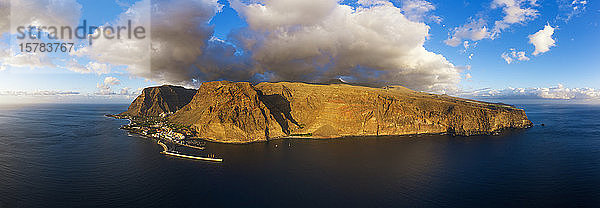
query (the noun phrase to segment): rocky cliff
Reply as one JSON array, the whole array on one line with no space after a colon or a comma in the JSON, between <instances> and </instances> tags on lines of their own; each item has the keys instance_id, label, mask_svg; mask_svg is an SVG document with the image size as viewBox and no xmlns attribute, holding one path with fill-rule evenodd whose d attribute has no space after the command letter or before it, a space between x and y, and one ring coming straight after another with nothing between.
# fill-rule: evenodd
<instances>
[{"instance_id":1,"label":"rocky cliff","mask_svg":"<svg viewBox=\"0 0 600 208\"><path fill-rule=\"evenodd\" d=\"M224 81L214 82L203 83L190 103L170 117L170 120L176 123L187 125L191 125L198 133L200 137L220 142L235 143L243 143L261 141L286 136L287 128L276 119L277 114L269 107L265 101L265 97L253 86L249 83L241 82L237 83Z\"/></svg>"},{"instance_id":2,"label":"rocky cliff","mask_svg":"<svg viewBox=\"0 0 600 208\"><path fill-rule=\"evenodd\" d=\"M204 83L190 102L168 118L171 122L187 125L195 129L199 137L219 142L230 143L247 143L297 135L324 138L357 136L397 135L431 133L448 133L460 135L487 134L508 128L528 128L531 124L523 110L508 105L489 103L447 96L416 92L400 86L381 88L374 88L341 84L326 85L282 82L278 83L261 83L255 86L244 82L219 81ZM141 107L137 107L137 98L133 105L135 109L144 108L143 101Z\"/></svg>"},{"instance_id":3,"label":"rocky cliff","mask_svg":"<svg viewBox=\"0 0 600 208\"><path fill-rule=\"evenodd\" d=\"M137 97L129 107L127 111L120 114L120 115L135 116L159 116L162 114L171 114L185 106L190 102L196 93L196 90L183 88L178 86L162 85L164 86L146 88L142 91L141 95Z\"/></svg>"},{"instance_id":4,"label":"rocky cliff","mask_svg":"<svg viewBox=\"0 0 600 208\"><path fill-rule=\"evenodd\" d=\"M524 111L508 105L489 103L440 95L418 92L399 86L380 88L374 88L341 84L329 85L315 85L300 83L280 83L262 83L256 86L257 90L261 91L265 97L275 99L266 99L276 107L287 113L288 130L293 134L310 134L321 137L395 135L431 133L448 133L462 135L487 134L507 128L525 128L531 125Z\"/></svg>"}]
</instances>

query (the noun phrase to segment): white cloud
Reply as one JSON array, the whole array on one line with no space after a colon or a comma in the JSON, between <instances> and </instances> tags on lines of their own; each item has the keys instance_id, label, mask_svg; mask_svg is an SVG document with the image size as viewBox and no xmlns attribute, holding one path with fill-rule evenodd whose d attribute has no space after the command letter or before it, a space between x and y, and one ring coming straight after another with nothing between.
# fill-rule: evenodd
<instances>
[{"instance_id":1,"label":"white cloud","mask_svg":"<svg viewBox=\"0 0 600 208\"><path fill-rule=\"evenodd\" d=\"M49 90L23 91L6 91L0 90L0 104L10 103L8 104L22 103L130 103L140 93L134 92L128 94L115 93L103 95L99 93L89 94L91 93L84 94L77 91Z\"/></svg>"},{"instance_id":2,"label":"white cloud","mask_svg":"<svg viewBox=\"0 0 600 208\"><path fill-rule=\"evenodd\" d=\"M585 10L588 2L585 0L573 0L571 3L571 7L574 12L578 12L583 11Z\"/></svg>"},{"instance_id":3,"label":"white cloud","mask_svg":"<svg viewBox=\"0 0 600 208\"><path fill-rule=\"evenodd\" d=\"M469 73L468 73L465 75L465 79L469 80L472 79L472 75Z\"/></svg>"},{"instance_id":4,"label":"white cloud","mask_svg":"<svg viewBox=\"0 0 600 208\"><path fill-rule=\"evenodd\" d=\"M237 10L243 14L251 28L255 30L271 29L282 26L291 25L310 25L317 24L332 13L337 8L338 4L338 0L322 0L318 1L314 0L308 0L304 1L300 0L269 0L265 1L252 1L253 3L247 5L239 1L233 1L232 6ZM389 2L368 0L359 2L364 5L368 5L371 4L372 6L389 5Z\"/></svg>"},{"instance_id":5,"label":"white cloud","mask_svg":"<svg viewBox=\"0 0 600 208\"><path fill-rule=\"evenodd\" d=\"M54 65L52 62L51 58L46 55L46 53L25 53L19 54L11 53L9 48L0 49L0 70L4 70L8 68L8 67L25 68L53 67Z\"/></svg>"},{"instance_id":6,"label":"white cloud","mask_svg":"<svg viewBox=\"0 0 600 208\"><path fill-rule=\"evenodd\" d=\"M111 88L110 86L102 84L103 83L99 83L97 84L98 92L97 94L103 95L107 95L114 94L114 93Z\"/></svg>"},{"instance_id":7,"label":"white cloud","mask_svg":"<svg viewBox=\"0 0 600 208\"><path fill-rule=\"evenodd\" d=\"M82 6L75 0L0 0L0 5L2 5L1 11L3 18L0 18L0 33L7 32L14 29L18 26L42 25L47 26L74 26L78 23L81 13ZM14 28L7 28L11 26Z\"/></svg>"},{"instance_id":8,"label":"white cloud","mask_svg":"<svg viewBox=\"0 0 600 208\"><path fill-rule=\"evenodd\" d=\"M97 94L104 95L110 95L117 94L113 92L112 87L121 84L119 79L114 77L105 77L105 79L101 82L97 84L98 92Z\"/></svg>"},{"instance_id":9,"label":"white cloud","mask_svg":"<svg viewBox=\"0 0 600 208\"><path fill-rule=\"evenodd\" d=\"M252 52L252 58L257 62L256 71L270 75L270 80L318 81L343 76L352 81L365 82L373 82L377 81L401 84L413 89L431 91L454 89L460 78L458 69L443 56L426 50L423 46L429 35L429 27L421 22L412 21L403 14L401 9L389 4L379 4L374 6L353 8L346 5L340 5L337 0L284 0L282 1L264 1L246 5L238 2L236 9L247 20L252 31L245 31L247 35L244 40L247 49Z\"/></svg>"},{"instance_id":10,"label":"white cloud","mask_svg":"<svg viewBox=\"0 0 600 208\"><path fill-rule=\"evenodd\" d=\"M151 5L149 0L143 0L134 4L125 12L119 15L118 19L109 26L113 27L127 25L130 19L133 26L143 26L146 30L146 38L142 39L131 38L111 39L101 38L94 40L92 45L88 45L72 52L71 55L78 60L83 57L92 60L85 66L73 61L67 64L66 68L77 72L102 74L110 72L110 66L126 66L126 70L135 76L150 78L152 77L150 64L152 51L151 47L150 20L150 9ZM102 30L97 30L93 35L98 35Z\"/></svg>"},{"instance_id":11,"label":"white cloud","mask_svg":"<svg viewBox=\"0 0 600 208\"><path fill-rule=\"evenodd\" d=\"M508 64L511 64L514 60L523 61L529 61L530 59L531 58L527 57L525 52L523 51L516 51L515 49L511 48L509 51L509 52L502 53L501 56Z\"/></svg>"},{"instance_id":12,"label":"white cloud","mask_svg":"<svg viewBox=\"0 0 600 208\"><path fill-rule=\"evenodd\" d=\"M249 80L252 74L250 68L244 60L238 60L235 55L236 49L228 43L212 38L214 27L208 24L215 14L220 11L222 5L215 0L197 0L193 1L183 0L153 1L143 0L134 4L115 21L114 25L124 25L130 19L150 30L147 38L143 40L112 40L102 39L96 40L92 46L86 47L73 53L78 56L87 57L99 63L117 67L126 66L125 70L135 76L143 77L161 83L188 85L194 80L201 81L221 79L240 80ZM280 14L284 16L289 14Z\"/></svg>"},{"instance_id":13,"label":"white cloud","mask_svg":"<svg viewBox=\"0 0 600 208\"><path fill-rule=\"evenodd\" d=\"M123 88L121 89L119 94L122 95L129 95L130 93L129 94L130 88L128 87Z\"/></svg>"},{"instance_id":14,"label":"white cloud","mask_svg":"<svg viewBox=\"0 0 600 208\"><path fill-rule=\"evenodd\" d=\"M562 84L558 84L557 86L545 88L521 88L491 89L485 89L468 92L464 92L460 95L466 97L483 98L506 99L538 99L561 100L600 100L600 89L588 88L565 88Z\"/></svg>"},{"instance_id":15,"label":"white cloud","mask_svg":"<svg viewBox=\"0 0 600 208\"><path fill-rule=\"evenodd\" d=\"M390 4L390 2L383 0L357 0L356 3L363 6L371 6L385 4Z\"/></svg>"},{"instance_id":16,"label":"white cloud","mask_svg":"<svg viewBox=\"0 0 600 208\"><path fill-rule=\"evenodd\" d=\"M555 40L551 37L554 33L555 28L549 25L546 25L543 29L535 33L536 34L529 35L529 43L533 44L535 46L535 50L532 54L536 56L542 53L548 52L551 49L549 48L555 46Z\"/></svg>"},{"instance_id":17,"label":"white cloud","mask_svg":"<svg viewBox=\"0 0 600 208\"><path fill-rule=\"evenodd\" d=\"M518 60L521 61L527 61L531 59L526 56L524 51L519 51L521 52L516 52L516 55L514 53L513 56L516 56Z\"/></svg>"},{"instance_id":18,"label":"white cloud","mask_svg":"<svg viewBox=\"0 0 600 208\"><path fill-rule=\"evenodd\" d=\"M459 27L454 28L452 36L448 39L444 41L447 45L455 47L462 43L464 43L463 40L479 41L485 38L490 38L490 33L487 28L485 20L481 19L477 20L472 20L468 23Z\"/></svg>"},{"instance_id":19,"label":"white cloud","mask_svg":"<svg viewBox=\"0 0 600 208\"><path fill-rule=\"evenodd\" d=\"M89 62L86 66L87 69L97 74L106 74L110 73L111 70L110 65L96 62Z\"/></svg>"},{"instance_id":20,"label":"white cloud","mask_svg":"<svg viewBox=\"0 0 600 208\"><path fill-rule=\"evenodd\" d=\"M504 52L506 53L502 53L501 56L508 64L511 64L513 62L513 58L509 55L511 54Z\"/></svg>"},{"instance_id":21,"label":"white cloud","mask_svg":"<svg viewBox=\"0 0 600 208\"><path fill-rule=\"evenodd\" d=\"M67 91L47 90L39 90L37 91L0 91L0 96L21 96L25 95L32 96L64 96L75 95L79 95L82 93L75 91Z\"/></svg>"},{"instance_id":22,"label":"white cloud","mask_svg":"<svg viewBox=\"0 0 600 208\"><path fill-rule=\"evenodd\" d=\"M492 30L491 38L494 39L499 36L502 30L506 29L514 24L522 24L528 21L536 18L539 14L538 10L534 9L533 7L537 6L537 0L494 0L492 3L492 9L501 8L505 15L502 20L496 21L493 29Z\"/></svg>"},{"instance_id":23,"label":"white cloud","mask_svg":"<svg viewBox=\"0 0 600 208\"><path fill-rule=\"evenodd\" d=\"M97 84L98 92L95 93L96 96L118 96L126 98L130 98L140 94L142 88L138 89L137 91L133 91L128 87L124 87L114 92L113 87L120 85L121 85L121 83L119 79L114 77L107 77L103 80L104 81Z\"/></svg>"},{"instance_id":24,"label":"white cloud","mask_svg":"<svg viewBox=\"0 0 600 208\"><path fill-rule=\"evenodd\" d=\"M423 46L429 35L429 28L423 21L439 18L429 13L435 9L434 5L424 0L404 0L398 8L388 1L370 0L359 1L363 6L354 7L343 5L337 0L298 0L232 1L231 4L250 25L230 37L236 45L213 38L213 27L208 23L223 6L215 0L175 0L159 1L141 0L132 5L109 25L125 25L127 20L132 20L133 24L146 27L150 32L144 41L124 39L96 39L91 46L86 46L71 53L72 57L62 60L60 67L76 72L103 74L110 73L112 67L124 67L131 75L146 78L160 83L183 84L192 84L203 81L223 79L232 80L265 80L316 81L343 76L355 81L402 84L418 90L434 91L455 89L460 79L459 70L443 56L427 50ZM52 0L65 8L53 8L63 14L62 19L45 13L49 7L38 9L53 22L72 22L76 24L81 12L81 6L74 0ZM97 87L107 92L105 83L99 83ZM17 0L24 5L32 1ZM244 49L243 54L238 56L238 49ZM46 62L28 61L27 63L42 63ZM7 68L5 63L0 68Z\"/></svg>"},{"instance_id":25,"label":"white cloud","mask_svg":"<svg viewBox=\"0 0 600 208\"><path fill-rule=\"evenodd\" d=\"M562 13L556 18L562 20L566 22L570 21L572 18L577 16L585 12L587 9L589 2L585 0L560 0L557 2L559 5L559 11Z\"/></svg>"},{"instance_id":26,"label":"white cloud","mask_svg":"<svg viewBox=\"0 0 600 208\"><path fill-rule=\"evenodd\" d=\"M3 33L5 33L9 31L10 23L10 0L0 0L0 37L2 37Z\"/></svg>"},{"instance_id":27,"label":"white cloud","mask_svg":"<svg viewBox=\"0 0 600 208\"><path fill-rule=\"evenodd\" d=\"M0 44L0 71L6 70L8 65L4 64L5 60L9 55L9 49L7 48L2 48L2 44Z\"/></svg>"},{"instance_id":28,"label":"white cloud","mask_svg":"<svg viewBox=\"0 0 600 208\"><path fill-rule=\"evenodd\" d=\"M430 21L438 23L441 23L442 19L441 17L429 13L437 8L431 3L427 1L423 0L401 0L401 9L407 18L412 21Z\"/></svg>"},{"instance_id":29,"label":"white cloud","mask_svg":"<svg viewBox=\"0 0 600 208\"><path fill-rule=\"evenodd\" d=\"M88 73L93 73L98 75L107 74L111 72L111 66L108 64L104 64L92 61L87 63L86 65L80 64L78 60L74 58L71 58L64 62L64 66L62 68L75 72L87 74Z\"/></svg>"},{"instance_id":30,"label":"white cloud","mask_svg":"<svg viewBox=\"0 0 600 208\"><path fill-rule=\"evenodd\" d=\"M537 0L493 0L491 7L493 9L502 9L504 15L501 20L495 21L491 31L487 28L487 24L484 18L475 19L470 19L467 24L454 28L451 35L445 42L447 45L455 47L461 44L465 40L478 41L484 39L496 39L502 31L514 24L523 24L539 16L539 11L533 7L538 7Z\"/></svg>"},{"instance_id":31,"label":"white cloud","mask_svg":"<svg viewBox=\"0 0 600 208\"><path fill-rule=\"evenodd\" d=\"M115 0L115 2L118 6L126 8L130 7L130 3L129 3L125 1L119 0Z\"/></svg>"},{"instance_id":32,"label":"white cloud","mask_svg":"<svg viewBox=\"0 0 600 208\"><path fill-rule=\"evenodd\" d=\"M81 5L75 0L0 0L0 34L7 33L12 30L15 31L16 27L21 26L25 27L42 25L47 26L74 26L78 23L81 12ZM30 68L51 67L55 66L50 57L45 53L21 53L11 52L8 45L0 44L0 70L4 70L10 67L23 68Z\"/></svg>"},{"instance_id":33,"label":"white cloud","mask_svg":"<svg viewBox=\"0 0 600 208\"><path fill-rule=\"evenodd\" d=\"M121 84L120 83L120 80L114 77L106 77L104 80L104 84L107 84L112 86L117 85Z\"/></svg>"}]
</instances>

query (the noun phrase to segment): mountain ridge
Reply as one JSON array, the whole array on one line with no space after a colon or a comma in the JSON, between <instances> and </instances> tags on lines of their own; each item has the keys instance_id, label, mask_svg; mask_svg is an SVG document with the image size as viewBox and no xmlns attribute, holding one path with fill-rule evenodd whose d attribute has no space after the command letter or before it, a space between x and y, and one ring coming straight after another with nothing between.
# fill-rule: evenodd
<instances>
[{"instance_id":1,"label":"mountain ridge","mask_svg":"<svg viewBox=\"0 0 600 208\"><path fill-rule=\"evenodd\" d=\"M244 143L265 141L299 135L316 138L333 138L349 136L369 136L448 133L459 135L491 134L509 128L526 128L532 125L523 110L505 104L491 103L414 91L400 86L390 86L382 88L376 88L339 83L333 84L314 84L291 82L279 82L275 83L265 82L254 85L247 82L216 81L203 83L189 102L174 111L167 119L171 122L187 126L194 129L198 137L217 142L228 143ZM136 102L139 98L132 103L134 113L124 112L123 115L135 115L138 109L156 109L155 105L161 105L162 101L145 107L146 102ZM155 116L158 111L147 111L146 115ZM172 98L152 97L164 101Z\"/></svg>"},{"instance_id":2,"label":"mountain ridge","mask_svg":"<svg viewBox=\"0 0 600 208\"><path fill-rule=\"evenodd\" d=\"M192 89L188 89L179 86L165 85L145 88L137 98L132 102L127 111L120 114L126 116L157 116L175 113L177 111L189 103L196 93L197 91Z\"/></svg>"}]
</instances>

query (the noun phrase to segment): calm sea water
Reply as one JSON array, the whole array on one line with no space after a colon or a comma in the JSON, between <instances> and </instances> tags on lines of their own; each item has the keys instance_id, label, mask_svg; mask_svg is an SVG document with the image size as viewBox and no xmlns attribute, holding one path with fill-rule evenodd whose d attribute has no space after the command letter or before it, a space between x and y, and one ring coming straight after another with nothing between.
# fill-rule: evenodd
<instances>
[{"instance_id":1,"label":"calm sea water","mask_svg":"<svg viewBox=\"0 0 600 208\"><path fill-rule=\"evenodd\" d=\"M576 105L523 105L532 121L539 125L527 130L513 130L498 136L457 137L445 136L410 136L324 140L284 140L246 145L207 144L207 150L197 154L215 154L225 159L224 164L177 159L159 154L161 147L151 140L130 135L117 128L128 121L105 118L104 114L125 111L128 105L29 105L29 106L0 106L0 207L228 207L503 207L524 206L547 207L571 207L575 206L600 207L600 106Z\"/></svg>"}]
</instances>

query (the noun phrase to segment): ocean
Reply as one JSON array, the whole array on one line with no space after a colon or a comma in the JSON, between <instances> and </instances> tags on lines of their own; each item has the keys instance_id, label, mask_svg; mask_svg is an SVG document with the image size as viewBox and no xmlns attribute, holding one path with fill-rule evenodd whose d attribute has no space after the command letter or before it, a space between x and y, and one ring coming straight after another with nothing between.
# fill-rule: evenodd
<instances>
[{"instance_id":1,"label":"ocean","mask_svg":"<svg viewBox=\"0 0 600 208\"><path fill-rule=\"evenodd\" d=\"M160 154L162 148L153 140L131 135L118 128L129 121L108 118L103 115L125 111L128 105L52 104L37 104L16 106L0 105L0 208L25 207L520 207L600 207L600 105L519 105L536 125L532 128L523 130L509 130L495 136L454 137L449 135L432 135L350 138L322 140L294 139L244 145L208 144L206 150L196 152L202 155L213 154L224 159L223 163L205 162L174 158Z\"/></svg>"}]
</instances>

